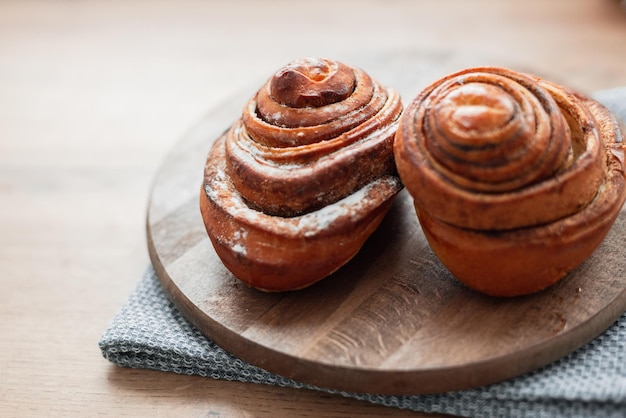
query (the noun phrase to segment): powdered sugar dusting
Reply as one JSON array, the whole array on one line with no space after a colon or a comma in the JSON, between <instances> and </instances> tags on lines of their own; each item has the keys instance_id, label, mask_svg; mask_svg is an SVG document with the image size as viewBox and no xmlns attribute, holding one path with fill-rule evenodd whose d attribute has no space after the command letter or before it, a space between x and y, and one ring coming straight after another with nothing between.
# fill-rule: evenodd
<instances>
[{"instance_id":1,"label":"powdered sugar dusting","mask_svg":"<svg viewBox=\"0 0 626 418\"><path fill-rule=\"evenodd\" d=\"M331 228L336 223L357 222L367 216L373 210L395 195L402 187L398 178L393 176L385 176L370 183L343 199L313 212L290 218L271 216L251 208L246 204L227 177L222 166L216 170L215 176L207 180L204 187L207 197L219 206L239 223L283 235L300 236L311 238L323 233ZM245 247L242 243L246 238L246 232L242 229L233 235L230 243L233 251L245 254Z\"/></svg>"},{"instance_id":2,"label":"powdered sugar dusting","mask_svg":"<svg viewBox=\"0 0 626 418\"><path fill-rule=\"evenodd\" d=\"M352 221L356 221L361 217L363 212L367 212L366 208L372 205L374 198L369 195L375 187L381 185L386 181L377 181L367 185L356 192L341 200L333 204L324 207L314 212L298 217L298 227L302 230L305 237L311 237L329 228L340 219L349 219ZM383 202L378 202L377 206Z\"/></svg>"},{"instance_id":3,"label":"powdered sugar dusting","mask_svg":"<svg viewBox=\"0 0 626 418\"><path fill-rule=\"evenodd\" d=\"M244 256L247 254L247 249L245 245L246 240L247 236L247 231L242 229L237 231L233 234L232 239L229 243L232 250L233 251Z\"/></svg>"}]
</instances>

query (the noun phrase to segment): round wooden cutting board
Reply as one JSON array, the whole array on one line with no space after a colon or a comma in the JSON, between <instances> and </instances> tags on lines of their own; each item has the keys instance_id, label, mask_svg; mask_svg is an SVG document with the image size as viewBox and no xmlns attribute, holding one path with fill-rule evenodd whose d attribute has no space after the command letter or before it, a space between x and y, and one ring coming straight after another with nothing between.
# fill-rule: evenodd
<instances>
[{"instance_id":1,"label":"round wooden cutting board","mask_svg":"<svg viewBox=\"0 0 626 418\"><path fill-rule=\"evenodd\" d=\"M204 229L198 203L205 159L212 142L237 118L251 92L235 96L202 119L169 154L155 180L148 209L147 236L151 259L165 290L184 316L208 337L233 354L254 365L301 382L339 390L386 394L422 394L462 389L493 383L531 371L566 355L601 333L626 309L626 211L622 211L604 243L584 264L550 289L531 296L506 299L488 297L469 290L454 279L431 252L415 216L410 196L404 190L396 199L388 216L354 259L336 273L309 288L295 292L268 294L246 287L227 271L214 251ZM432 53L406 53L372 57L358 64L379 80L400 90L406 105L428 82L457 69L473 65L488 64L454 54Z\"/></svg>"}]
</instances>

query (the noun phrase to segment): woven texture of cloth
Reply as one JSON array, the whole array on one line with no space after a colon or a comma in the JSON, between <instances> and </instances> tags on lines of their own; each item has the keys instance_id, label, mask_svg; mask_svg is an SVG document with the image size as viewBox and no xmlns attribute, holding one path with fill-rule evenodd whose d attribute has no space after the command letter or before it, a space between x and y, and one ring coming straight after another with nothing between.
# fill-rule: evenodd
<instances>
[{"instance_id":1,"label":"woven texture of cloth","mask_svg":"<svg viewBox=\"0 0 626 418\"><path fill-rule=\"evenodd\" d=\"M514 379L481 388L433 395L409 395L397 396L340 392L312 386L281 377L249 364L223 350L190 325L166 296L151 266L141 279L126 303L103 334L99 346L104 357L120 366L149 369L228 380L323 391L387 406L425 412L453 414L458 416L479 417L626 417L626 312L601 335L573 353L543 368ZM626 120L626 87L600 92L594 96L613 110L622 120Z\"/></svg>"}]
</instances>

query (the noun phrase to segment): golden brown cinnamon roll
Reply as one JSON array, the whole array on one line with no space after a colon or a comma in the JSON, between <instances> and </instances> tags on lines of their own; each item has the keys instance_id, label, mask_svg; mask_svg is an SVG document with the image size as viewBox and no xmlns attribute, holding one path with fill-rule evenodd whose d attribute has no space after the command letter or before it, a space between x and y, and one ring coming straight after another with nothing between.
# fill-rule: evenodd
<instances>
[{"instance_id":1,"label":"golden brown cinnamon roll","mask_svg":"<svg viewBox=\"0 0 626 418\"><path fill-rule=\"evenodd\" d=\"M585 260L596 248L608 232L624 202L625 196L623 136L616 118L602 105L575 92L536 77L500 68L474 68L449 75L427 87L405 110L397 133L394 152L400 176L413 198L420 223L434 252L453 275L470 287L490 295L509 296L532 293L551 285Z\"/></svg>"},{"instance_id":2,"label":"golden brown cinnamon roll","mask_svg":"<svg viewBox=\"0 0 626 418\"><path fill-rule=\"evenodd\" d=\"M242 116L213 146L206 163L200 206L205 226L217 253L225 265L236 277L256 288L268 291L292 290L305 287L329 275L351 259L379 224L390 207L392 199L402 188L393 160L393 141L402 107L398 93L382 86L361 70L331 60L307 58L293 62L276 72L245 106Z\"/></svg>"}]
</instances>

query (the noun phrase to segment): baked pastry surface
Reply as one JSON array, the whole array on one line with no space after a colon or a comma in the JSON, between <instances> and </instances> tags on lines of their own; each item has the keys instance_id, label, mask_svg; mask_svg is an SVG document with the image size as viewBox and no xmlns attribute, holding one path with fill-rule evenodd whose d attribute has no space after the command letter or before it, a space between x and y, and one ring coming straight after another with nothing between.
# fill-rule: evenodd
<instances>
[{"instance_id":1,"label":"baked pastry surface","mask_svg":"<svg viewBox=\"0 0 626 418\"><path fill-rule=\"evenodd\" d=\"M200 199L200 207L207 232L217 253L227 268L237 277L251 286L266 291L294 290L307 286L331 274L354 256L383 219L394 196L402 189L393 158L393 141L402 107L399 95L395 91L385 88L361 70L331 60L304 58L290 63L276 72L245 106L241 116L213 146L207 159Z\"/></svg>"},{"instance_id":2,"label":"baked pastry surface","mask_svg":"<svg viewBox=\"0 0 626 418\"><path fill-rule=\"evenodd\" d=\"M434 252L453 275L470 287L485 293L498 296L512 296L536 292L553 284L586 259L602 241L623 205L625 196L623 136L618 121L604 106L585 96L537 77L502 68L486 67L463 70L438 80L420 93L404 112L397 135L394 150L399 173L414 202L421 226Z\"/></svg>"}]
</instances>

